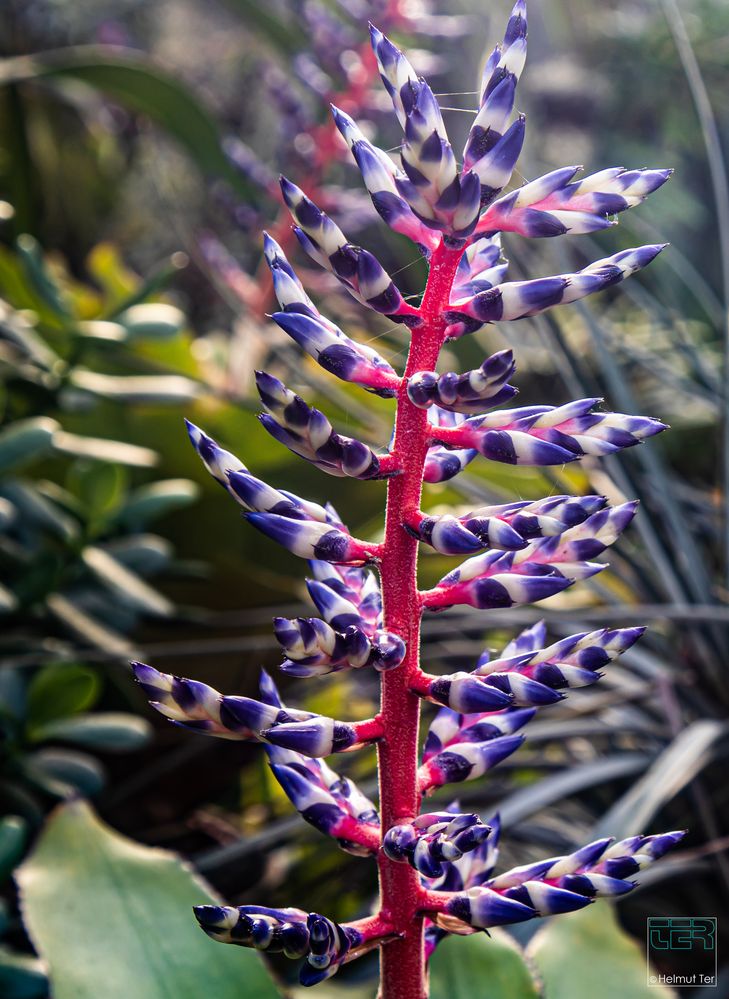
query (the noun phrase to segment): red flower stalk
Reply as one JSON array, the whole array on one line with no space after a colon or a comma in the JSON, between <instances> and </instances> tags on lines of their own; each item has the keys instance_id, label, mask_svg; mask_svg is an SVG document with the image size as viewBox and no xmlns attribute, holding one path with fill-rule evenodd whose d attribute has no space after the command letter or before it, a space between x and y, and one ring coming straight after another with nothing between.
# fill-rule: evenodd
<instances>
[{"instance_id":1,"label":"red flower stalk","mask_svg":"<svg viewBox=\"0 0 729 999\"><path fill-rule=\"evenodd\" d=\"M196 910L202 928L216 940L306 957L300 981L312 986L363 952L381 947L381 999L427 999L426 960L442 937L581 908L599 895L622 894L634 886L628 878L681 839L679 833L587 845L567 857L550 859L494 877L499 820L421 811L422 797L443 784L477 778L518 748L530 718L571 689L598 681L602 669L640 638L643 628L602 629L548 643L539 624L514 638L495 662L482 654L473 671L435 677L420 669L421 616L459 603L485 609L537 602L605 569L596 559L632 521L635 503L609 508L602 497L551 497L477 509L461 516L429 517L420 510L423 483L450 479L477 456L513 464L549 465L617 452L665 429L657 420L598 411L595 398L554 406L494 409L514 396L512 352L495 355L470 373L436 374L442 344L490 322L519 319L615 285L655 258L659 246L624 251L571 275L505 283L498 231L541 237L603 230L614 214L639 202L669 177L669 171L605 171L574 183L574 168L549 174L512 193L503 194L524 139L524 118L509 124L526 49L526 4L517 0L504 38L487 63L480 104L459 172L434 95L393 43L372 28L374 54L404 133L400 168L366 139L347 115L335 110L335 119L356 159L376 210L394 230L411 238L428 258L429 275L420 306L407 306L391 278L370 252L349 242L337 224L293 184L282 182L297 238L309 256L336 276L358 302L400 323L411 344L402 377L373 349L356 343L317 310L277 242L267 236L266 254L281 311L275 317L280 327L326 370L385 398L396 397L394 436L388 452L379 455L367 443L339 434L324 415L265 372L257 375L265 429L293 452L331 475L388 479L384 539L377 544L353 537L335 510L266 484L192 424L190 438L209 472L244 509L249 523L311 564L310 594L322 618L275 619L286 671L302 678L345 669L374 668L382 674L379 715L353 724L286 707L265 674L259 700L221 694L203 683L179 678L136 663L136 675L155 707L176 724L226 739L258 739L266 743L273 774L304 819L353 854L378 860L380 888L379 907L372 919L340 924L307 910L208 906ZM353 783L330 769L322 757L377 746L380 813ZM470 555L429 591L417 587L418 549L423 542L449 555ZM441 705L426 739L422 765L418 748L422 700Z\"/></svg>"}]
</instances>

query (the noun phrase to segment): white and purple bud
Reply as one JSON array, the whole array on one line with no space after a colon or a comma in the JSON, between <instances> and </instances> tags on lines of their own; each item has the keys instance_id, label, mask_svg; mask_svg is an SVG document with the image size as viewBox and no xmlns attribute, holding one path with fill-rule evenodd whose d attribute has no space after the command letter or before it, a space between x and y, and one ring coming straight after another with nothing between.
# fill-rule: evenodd
<instances>
[{"instance_id":1,"label":"white and purple bud","mask_svg":"<svg viewBox=\"0 0 729 999\"><path fill-rule=\"evenodd\" d=\"M406 322L410 317L418 319L417 310L407 304L390 277L372 253L358 246L350 243L332 219L318 208L296 185L281 177L281 187L284 199L298 225L294 230L301 245L311 258L335 275L338 279L359 302L393 319Z\"/></svg>"},{"instance_id":2,"label":"white and purple bud","mask_svg":"<svg viewBox=\"0 0 729 999\"><path fill-rule=\"evenodd\" d=\"M524 735L507 735L490 738L485 741L468 741L452 743L446 749L431 756L418 769L418 785L422 793L428 794L433 789L449 783L456 783L474 779L481 776L515 752L524 743Z\"/></svg>"},{"instance_id":3,"label":"white and purple bud","mask_svg":"<svg viewBox=\"0 0 729 999\"><path fill-rule=\"evenodd\" d=\"M376 742L382 735L381 723L378 719L349 723L339 721L319 715L310 715L306 720L278 723L262 731L261 735L267 742L309 757L320 758L336 753L359 749L363 746Z\"/></svg>"},{"instance_id":4,"label":"white and purple bud","mask_svg":"<svg viewBox=\"0 0 729 999\"><path fill-rule=\"evenodd\" d=\"M508 269L508 262L503 256L500 234L496 233L492 236L479 238L467 246L460 260L451 290L450 299L454 302L469 298L502 283Z\"/></svg>"},{"instance_id":5,"label":"white and purple bud","mask_svg":"<svg viewBox=\"0 0 729 999\"><path fill-rule=\"evenodd\" d=\"M503 44L496 47L486 63L482 79L479 112L469 132L463 155L463 170L467 170L495 146L505 131L514 106L516 87L526 60L527 46L527 25L526 6L523 0L518 0L511 13L505 33Z\"/></svg>"},{"instance_id":6,"label":"white and purple bud","mask_svg":"<svg viewBox=\"0 0 729 999\"><path fill-rule=\"evenodd\" d=\"M575 273L497 285L470 298L454 302L446 313L448 337L455 338L478 329L486 323L515 320L540 313L556 305L570 303L617 284L649 264L664 249L665 243L629 249L597 261Z\"/></svg>"},{"instance_id":7,"label":"white and purple bud","mask_svg":"<svg viewBox=\"0 0 729 999\"><path fill-rule=\"evenodd\" d=\"M274 632L287 658L280 667L284 672L301 677L317 676L346 669L359 669L367 665L381 672L397 667L403 661L405 654L405 644L396 634L380 631L369 637L364 630L354 624L346 625L343 631L337 631L324 621L315 618L301 619L274 618Z\"/></svg>"},{"instance_id":8,"label":"white and purple bud","mask_svg":"<svg viewBox=\"0 0 729 999\"><path fill-rule=\"evenodd\" d=\"M310 944L306 912L293 908L276 909L257 906L240 906L200 905L192 908L202 930L215 941L272 952L282 952L288 957L293 959L302 957L309 953Z\"/></svg>"},{"instance_id":9,"label":"white and purple bud","mask_svg":"<svg viewBox=\"0 0 729 999\"><path fill-rule=\"evenodd\" d=\"M559 534L579 523L606 504L605 498L596 496L580 497L556 496L537 501L519 501L509 504L482 507L459 516L449 515L428 516L419 512L410 515L405 525L408 531L443 554L454 555L473 553L485 548L516 550L525 548L531 539Z\"/></svg>"},{"instance_id":10,"label":"white and purple bud","mask_svg":"<svg viewBox=\"0 0 729 999\"><path fill-rule=\"evenodd\" d=\"M554 858L516 868L489 880L484 886L509 898L532 906L542 915L565 912L580 908L597 897L618 896L631 891L636 883L628 878L650 864L679 842L685 834L682 830L650 837L634 836L616 843L610 837L595 841L566 856Z\"/></svg>"},{"instance_id":11,"label":"white and purple bud","mask_svg":"<svg viewBox=\"0 0 729 999\"><path fill-rule=\"evenodd\" d=\"M546 237L563 234L583 234L600 230L615 224L609 217L640 204L651 193L663 185L672 176L673 170L662 169L626 170L620 167L605 170L578 181L572 181L580 167L566 167L549 173L500 198L492 204L479 220L476 232L509 231L530 237Z\"/></svg>"},{"instance_id":12,"label":"white and purple bud","mask_svg":"<svg viewBox=\"0 0 729 999\"><path fill-rule=\"evenodd\" d=\"M474 850L486 840L492 830L482 822L477 814L454 814L447 811L421 814L411 822L391 827L383 838L382 849L386 856L393 861L407 863L426 878L440 878L444 873L444 864L458 860L466 853Z\"/></svg>"},{"instance_id":13,"label":"white and purple bud","mask_svg":"<svg viewBox=\"0 0 729 999\"><path fill-rule=\"evenodd\" d=\"M475 448L447 448L438 444L428 448L424 466L423 481L431 484L449 480L457 475L479 454ZM466 419L465 415L442 409L436 404L427 409L428 422L433 427L450 429L458 427L465 423Z\"/></svg>"},{"instance_id":14,"label":"white and purple bud","mask_svg":"<svg viewBox=\"0 0 729 999\"><path fill-rule=\"evenodd\" d=\"M143 663L133 662L132 667L136 678L154 708L174 724L204 734L231 740L261 739L261 730L281 722L302 721L317 717L310 712L288 708L243 696L225 695L204 683L163 673Z\"/></svg>"},{"instance_id":15,"label":"white and purple bud","mask_svg":"<svg viewBox=\"0 0 729 999\"><path fill-rule=\"evenodd\" d=\"M320 760L314 760L275 746L267 747L271 769L289 799L305 820L325 835L335 838L344 850L358 856L368 856L376 853L380 843L380 825L377 810L351 780L341 777Z\"/></svg>"},{"instance_id":16,"label":"white and purple bud","mask_svg":"<svg viewBox=\"0 0 729 999\"><path fill-rule=\"evenodd\" d=\"M442 409L467 414L478 413L506 402L517 394L517 390L507 383L516 368L512 350L506 349L487 357L479 368L460 374L450 372L440 375L433 371L419 371L410 376L407 383L408 397L413 404L425 410L436 404Z\"/></svg>"},{"instance_id":17,"label":"white and purple bud","mask_svg":"<svg viewBox=\"0 0 729 999\"><path fill-rule=\"evenodd\" d=\"M341 525L336 513L313 502L305 500L285 490L278 490L252 475L240 459L220 447L215 440L189 421L185 421L191 442L208 471L245 510L253 512L267 512L296 519Z\"/></svg>"},{"instance_id":18,"label":"white and purple bud","mask_svg":"<svg viewBox=\"0 0 729 999\"><path fill-rule=\"evenodd\" d=\"M268 412L260 415L260 421L269 434L292 451L332 475L367 479L378 477L381 473L379 458L369 446L353 438L346 437L335 432L331 424L320 410L308 406L302 398L289 390L281 381L268 373L258 371L255 376L260 399Z\"/></svg>"},{"instance_id":19,"label":"white and purple bud","mask_svg":"<svg viewBox=\"0 0 729 999\"><path fill-rule=\"evenodd\" d=\"M505 410L467 418L459 424L450 427L441 422L431 430L431 438L442 445L460 449L473 449L485 457L508 464L533 465L537 466L562 464L577 460L586 455L598 456L616 453L666 429L666 425L657 420L624 414L595 412L595 407L601 399L584 399L560 407L536 406Z\"/></svg>"},{"instance_id":20,"label":"white and purple bud","mask_svg":"<svg viewBox=\"0 0 729 999\"><path fill-rule=\"evenodd\" d=\"M352 119L339 109L332 105L331 109L338 129L349 146L362 175L363 180L377 212L392 230L406 236L418 245L426 256L439 244L440 236L436 231L430 228L417 217L398 190L398 183L407 178L396 166L388 154L368 141Z\"/></svg>"},{"instance_id":21,"label":"white and purple bud","mask_svg":"<svg viewBox=\"0 0 729 999\"><path fill-rule=\"evenodd\" d=\"M300 557L352 565L361 565L378 559L379 550L378 546L354 538L344 529L340 529L330 524L298 520L292 518L270 513L250 513L245 516L251 524L268 537Z\"/></svg>"}]
</instances>

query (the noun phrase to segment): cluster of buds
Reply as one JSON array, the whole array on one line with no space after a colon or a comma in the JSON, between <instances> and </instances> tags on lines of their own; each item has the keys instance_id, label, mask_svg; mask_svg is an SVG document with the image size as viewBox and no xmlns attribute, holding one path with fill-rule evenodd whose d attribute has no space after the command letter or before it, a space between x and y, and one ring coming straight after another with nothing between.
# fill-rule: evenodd
<instances>
[{"instance_id":1,"label":"cluster of buds","mask_svg":"<svg viewBox=\"0 0 729 999\"><path fill-rule=\"evenodd\" d=\"M543 466L614 454L660 432L665 426L655 419L600 411L598 399L500 410L513 395L514 354L501 350L467 373L436 373L442 343L489 322L519 319L615 285L655 258L660 246L625 250L572 274L508 283L499 235L552 236L601 230L667 180L667 170L609 170L575 181L575 167L555 172L505 194L526 132L523 115L512 121L516 85L525 63L527 30L525 2L517 0L503 40L487 61L476 117L458 167L435 95L396 46L377 29L371 30L374 56L404 135L398 164L369 141L347 113L334 109L334 121L354 154L375 207L390 227L414 241L428 259L429 277L420 306L411 306L370 251L349 242L338 225L292 182L281 182L299 241L310 258L334 275L358 302L396 321L413 342L402 376L386 358L350 339L311 302L281 246L267 236L264 249L280 306L274 320L304 351L335 376L397 402L393 439L385 453L336 431L325 416L264 371L257 374L264 426L275 439L329 475L387 479L388 500L384 539L377 543L355 538L330 504L320 505L263 482L200 429L189 426L191 440L208 471L243 508L247 521L311 565L308 591L321 618L274 619L285 672L300 677L371 668L381 674L381 710L371 719L349 722L286 707L265 673L258 698L223 695L202 682L182 679L136 663L136 675L155 708L176 724L215 736L264 742L273 774L304 820L357 856L376 858L381 872L381 910L369 919L341 924L305 910L204 906L195 911L204 930L217 940L305 957L301 983L311 986L371 947L381 947L383 999L428 995L424 962L442 936L578 909L601 895L620 895L633 887L632 876L680 840L682 833L599 841L572 852L494 876L500 823L457 811L421 813L421 798L441 786L480 777L519 748L534 714L602 676L602 669L637 642L643 628L606 628L550 642L541 623L516 636L494 660L485 652L471 671L431 676L419 664L420 615L462 604L485 610L538 602L606 569L599 559L637 513L634 502L611 507L601 496L531 498L454 514L421 511L422 484L450 480L480 455L491 461ZM322 758L376 744L380 750L380 798L378 810L350 779L332 771ZM417 551L421 542L446 555L470 556L426 592L416 586ZM418 699L440 706L418 758Z\"/></svg>"}]
</instances>

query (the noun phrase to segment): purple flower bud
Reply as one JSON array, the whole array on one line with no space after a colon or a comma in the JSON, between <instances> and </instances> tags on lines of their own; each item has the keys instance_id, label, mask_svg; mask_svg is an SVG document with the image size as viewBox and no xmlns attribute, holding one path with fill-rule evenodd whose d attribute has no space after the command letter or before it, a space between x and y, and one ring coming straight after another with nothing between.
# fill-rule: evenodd
<instances>
[{"instance_id":1,"label":"purple flower bud","mask_svg":"<svg viewBox=\"0 0 729 999\"><path fill-rule=\"evenodd\" d=\"M275 746L268 746L271 769L286 794L305 820L321 832L338 840L343 849L358 856L366 856L377 852L379 845L379 817L374 806L349 778L342 778L324 763Z\"/></svg>"},{"instance_id":2,"label":"purple flower bud","mask_svg":"<svg viewBox=\"0 0 729 999\"><path fill-rule=\"evenodd\" d=\"M336 433L322 412L307 405L303 399L289 390L282 382L266 372L256 372L256 382L260 397L268 412L259 417L262 424L273 437L292 451L332 475L360 478L376 478L380 473L380 459L367 445L357 440Z\"/></svg>"},{"instance_id":3,"label":"purple flower bud","mask_svg":"<svg viewBox=\"0 0 729 999\"><path fill-rule=\"evenodd\" d=\"M420 408L427 409L436 403L441 409L464 413L480 413L486 408L494 407L507 401L515 395L518 390L506 383L516 368L512 350L506 349L486 358L480 367L459 375L453 372L440 375L431 371L419 371L408 378L407 389L409 400Z\"/></svg>"},{"instance_id":4,"label":"purple flower bud","mask_svg":"<svg viewBox=\"0 0 729 999\"><path fill-rule=\"evenodd\" d=\"M487 887L474 887L463 893L455 893L445 907L445 916L438 914L436 920L438 925L450 930L464 925L479 929L483 929L520 922L533 918L538 914L534 907L506 897Z\"/></svg>"},{"instance_id":5,"label":"purple flower bud","mask_svg":"<svg viewBox=\"0 0 729 999\"><path fill-rule=\"evenodd\" d=\"M350 148L361 172L364 183L371 196L374 207L389 227L394 231L406 236L421 247L426 254L430 253L439 243L439 234L423 223L414 213L404 198L399 194L397 184L405 179L406 175L401 172L386 153L369 142L349 116L332 105L332 111L336 125Z\"/></svg>"},{"instance_id":6,"label":"purple flower bud","mask_svg":"<svg viewBox=\"0 0 729 999\"><path fill-rule=\"evenodd\" d=\"M439 878L444 872L444 862L455 861L483 843L490 833L490 827L483 824L476 814L454 814L450 812L420 814L413 822L391 827L386 834L382 843L383 852L393 861L407 863L427 878Z\"/></svg>"},{"instance_id":7,"label":"purple flower bud","mask_svg":"<svg viewBox=\"0 0 729 999\"><path fill-rule=\"evenodd\" d=\"M649 264L666 245L645 246L622 251L610 257L602 259L575 273L526 281L510 282L495 286L470 298L452 303L452 308L445 314L449 325L446 334L452 338L474 331L485 323L512 320L535 315L555 305L573 302L618 283Z\"/></svg>"},{"instance_id":8,"label":"purple flower bud","mask_svg":"<svg viewBox=\"0 0 729 999\"><path fill-rule=\"evenodd\" d=\"M457 449L436 445L428 448L424 469L423 480L428 483L436 483L449 480L461 472L476 456L478 452L475 448L467 448ZM436 405L432 405L427 412L429 423L435 427L453 428L458 427L465 423L466 417L460 414L442 409Z\"/></svg>"},{"instance_id":9,"label":"purple flower bud","mask_svg":"<svg viewBox=\"0 0 729 999\"><path fill-rule=\"evenodd\" d=\"M480 416L469 417L457 425L448 427L441 422L430 432L433 439L456 449L470 448L490 459L509 464L538 465L561 464L577 460L585 455L603 455L616 453L666 429L660 421L617 413L602 413L593 411L599 399L583 399L561 407L536 406L510 410L502 410Z\"/></svg>"},{"instance_id":10,"label":"purple flower bud","mask_svg":"<svg viewBox=\"0 0 729 999\"><path fill-rule=\"evenodd\" d=\"M417 317L417 312L405 302L400 292L378 261L369 251L348 242L345 236L332 220L323 212L294 184L282 176L281 187L284 199L298 225L295 229L296 235L304 249L317 263L334 274L353 296L363 304L393 319L412 316Z\"/></svg>"},{"instance_id":11,"label":"purple flower bud","mask_svg":"<svg viewBox=\"0 0 729 999\"><path fill-rule=\"evenodd\" d=\"M279 722L302 721L318 717L309 712L281 707L273 704L241 696L224 695L204 683L163 673L143 663L133 662L132 667L136 678L154 708L175 724L204 734L231 740L261 739L261 730Z\"/></svg>"},{"instance_id":12,"label":"purple flower bud","mask_svg":"<svg viewBox=\"0 0 729 999\"><path fill-rule=\"evenodd\" d=\"M307 720L278 724L261 732L264 739L274 745L314 758L325 757L334 753L356 749L377 740L378 736L369 734L371 727L370 723L347 723L312 714Z\"/></svg>"},{"instance_id":13,"label":"purple flower bud","mask_svg":"<svg viewBox=\"0 0 729 999\"><path fill-rule=\"evenodd\" d=\"M496 736L484 742L470 742L454 743L444 750L431 757L419 767L418 776L419 787L425 792L448 783L461 782L479 777L516 751L523 743L524 737L520 735Z\"/></svg>"},{"instance_id":14,"label":"purple flower bud","mask_svg":"<svg viewBox=\"0 0 729 999\"><path fill-rule=\"evenodd\" d=\"M291 620L277 617L274 621L275 634L284 652L288 657L281 666L283 671L301 677L317 676L345 669L358 669L364 666L371 666L380 672L399 666L405 655L405 646L399 636L383 631L377 632L371 637L362 629L353 624L346 625L343 631L336 631L327 623L316 618Z\"/></svg>"},{"instance_id":15,"label":"purple flower bud","mask_svg":"<svg viewBox=\"0 0 729 999\"><path fill-rule=\"evenodd\" d=\"M564 233L579 234L597 231L613 224L608 217L641 203L647 196L666 182L672 174L673 170L625 170L621 168L608 169L574 182L573 178L580 167L567 167L552 172L500 198L489 207L478 223L476 232L509 231L532 237L552 236Z\"/></svg>"},{"instance_id":16,"label":"purple flower bud","mask_svg":"<svg viewBox=\"0 0 729 999\"><path fill-rule=\"evenodd\" d=\"M329 524L303 521L268 513L251 513L246 515L249 522L267 536L300 557L341 563L358 565L372 561L377 557L377 546L353 538L344 530L338 529Z\"/></svg>"},{"instance_id":17,"label":"purple flower bud","mask_svg":"<svg viewBox=\"0 0 729 999\"><path fill-rule=\"evenodd\" d=\"M508 263L502 254L500 234L474 240L466 249L460 261L453 284L450 297L452 302L467 299L502 283L508 269Z\"/></svg>"}]
</instances>

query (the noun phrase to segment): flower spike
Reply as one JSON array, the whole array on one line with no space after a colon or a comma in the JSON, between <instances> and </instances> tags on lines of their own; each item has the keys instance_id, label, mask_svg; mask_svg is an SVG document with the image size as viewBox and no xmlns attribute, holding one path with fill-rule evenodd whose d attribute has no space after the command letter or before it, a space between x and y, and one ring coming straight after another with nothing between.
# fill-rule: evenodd
<instances>
[{"instance_id":1,"label":"flower spike","mask_svg":"<svg viewBox=\"0 0 729 999\"><path fill-rule=\"evenodd\" d=\"M331 109L336 125L351 150L376 210L392 230L406 236L418 245L426 256L434 250L440 239L439 233L429 227L417 217L407 202L399 193L398 183L406 179L406 175L397 168L387 153L370 143L351 118L332 104Z\"/></svg>"},{"instance_id":2,"label":"flower spike","mask_svg":"<svg viewBox=\"0 0 729 999\"><path fill-rule=\"evenodd\" d=\"M492 738L484 741L455 743L442 753L438 753L420 767L418 773L418 785L421 793L428 794L434 789L446 784L471 780L479 777L514 753L524 742L524 735L507 735Z\"/></svg>"},{"instance_id":3,"label":"flower spike","mask_svg":"<svg viewBox=\"0 0 729 999\"><path fill-rule=\"evenodd\" d=\"M440 375L433 371L419 371L408 378L407 391L409 400L419 408L426 409L435 404L442 409L467 414L478 413L506 402L518 393L515 388L506 382L516 368L512 350L506 349L486 358L480 367L459 375L453 372Z\"/></svg>"},{"instance_id":4,"label":"flower spike","mask_svg":"<svg viewBox=\"0 0 729 999\"><path fill-rule=\"evenodd\" d=\"M460 516L447 515L430 516L417 512L408 515L405 526L407 530L442 554L453 555L472 553L487 548L517 550L525 548L531 539L557 535L580 523L606 505L606 498L597 496L573 497L556 496L536 501L519 501L509 504L482 507Z\"/></svg>"},{"instance_id":5,"label":"flower spike","mask_svg":"<svg viewBox=\"0 0 729 999\"><path fill-rule=\"evenodd\" d=\"M538 314L556 305L571 303L618 283L649 264L665 247L666 243L625 250L595 262L575 273L526 281L503 283L463 301L454 302L446 314L448 322L447 337L456 338L479 329L485 323L514 320Z\"/></svg>"},{"instance_id":6,"label":"flower spike","mask_svg":"<svg viewBox=\"0 0 729 999\"><path fill-rule=\"evenodd\" d=\"M476 229L477 233L500 231L516 232L529 237L548 237L565 233L580 234L601 230L614 224L609 217L641 203L651 193L663 185L672 175L673 170L625 170L621 168L609 169L577 181L573 180L580 167L566 167L552 172L500 198L491 205L481 217Z\"/></svg>"},{"instance_id":7,"label":"flower spike","mask_svg":"<svg viewBox=\"0 0 729 999\"><path fill-rule=\"evenodd\" d=\"M252 475L240 459L222 448L210 437L190 421L186 421L189 436L195 449L209 472L245 510L250 512L271 513L301 521L312 521L345 529L332 506L324 507L284 490L278 490Z\"/></svg>"},{"instance_id":8,"label":"flower spike","mask_svg":"<svg viewBox=\"0 0 729 999\"><path fill-rule=\"evenodd\" d=\"M425 607L438 608L463 603L479 608L507 607L518 603L535 602L561 591L578 579L585 579L601 571L606 566L586 560L594 558L615 541L635 515L637 503L629 503L599 511L582 523L557 536L539 539L521 550L514 552L490 551L470 559L444 577L435 588L422 594Z\"/></svg>"},{"instance_id":9,"label":"flower spike","mask_svg":"<svg viewBox=\"0 0 729 999\"><path fill-rule=\"evenodd\" d=\"M267 746L270 767L280 785L302 818L321 832L336 839L345 851L358 856L367 856L378 852L380 841L380 822L376 809L353 782L338 775L321 760L310 759L300 754L274 746Z\"/></svg>"},{"instance_id":10,"label":"flower spike","mask_svg":"<svg viewBox=\"0 0 729 999\"><path fill-rule=\"evenodd\" d=\"M372 45L383 82L390 96L405 134L400 157L407 178L395 177L396 188L417 216L427 225L457 240L467 237L476 223L480 206L480 186L477 176L471 172L460 176L436 98L427 83L417 76L402 52L376 28L370 25Z\"/></svg>"},{"instance_id":11,"label":"flower spike","mask_svg":"<svg viewBox=\"0 0 729 999\"><path fill-rule=\"evenodd\" d=\"M596 456L616 453L666 429L666 425L654 419L615 413L601 413L594 410L600 399L584 399L560 407L534 406L471 417L449 426L442 420L431 429L431 437L440 444L458 449L472 449L489 459L509 464L532 465L540 466L562 464L577 460L586 455Z\"/></svg>"},{"instance_id":12,"label":"flower spike","mask_svg":"<svg viewBox=\"0 0 729 999\"><path fill-rule=\"evenodd\" d=\"M332 272L354 297L363 304L391 318L406 322L410 317L419 322L417 310L407 304L390 277L370 252L349 242L333 221L323 212L294 184L282 176L281 187L284 199L298 225L294 228L298 239L307 254L324 268Z\"/></svg>"},{"instance_id":13,"label":"flower spike","mask_svg":"<svg viewBox=\"0 0 729 999\"><path fill-rule=\"evenodd\" d=\"M453 814L449 812L436 812L419 815L413 822L391 827L385 835L382 845L383 851L391 860L408 863L424 876L430 878L440 877L444 872L444 862L452 862L473 850L485 841L491 830L488 825L484 825L476 814Z\"/></svg>"},{"instance_id":14,"label":"flower spike","mask_svg":"<svg viewBox=\"0 0 729 999\"><path fill-rule=\"evenodd\" d=\"M512 11L506 28L503 46L497 46L486 63L482 82L479 112L469 132L463 155L463 169L470 170L475 163L496 146L506 130L513 109L517 84L525 63L527 47L527 28L526 5L522 0L518 0Z\"/></svg>"},{"instance_id":15,"label":"flower spike","mask_svg":"<svg viewBox=\"0 0 729 999\"><path fill-rule=\"evenodd\" d=\"M365 936L354 926L340 925L316 913L307 913L295 908L274 909L257 906L232 906L200 905L193 908L201 929L214 940L270 952L282 952L289 958L308 957L300 972L300 983L305 986L314 985L332 976L346 959L350 950L361 946Z\"/></svg>"},{"instance_id":16,"label":"flower spike","mask_svg":"<svg viewBox=\"0 0 729 999\"><path fill-rule=\"evenodd\" d=\"M499 925L499 913L510 911L500 909L500 901L516 902L536 915L564 913L582 908L598 897L622 895L632 890L636 883L626 878L652 863L680 841L686 833L678 831L654 836L637 836L615 843L609 838L596 841L565 857L558 857L516 868L462 892L431 892L430 904L435 910L435 921L446 929L458 932L458 923L475 928Z\"/></svg>"},{"instance_id":17,"label":"flower spike","mask_svg":"<svg viewBox=\"0 0 729 999\"><path fill-rule=\"evenodd\" d=\"M176 725L202 733L230 740L260 739L262 729L284 721L303 721L316 717L310 712L292 709L242 696L223 695L213 688L201 682L163 673L143 663L133 662L132 667L136 678L154 708Z\"/></svg>"},{"instance_id":18,"label":"flower spike","mask_svg":"<svg viewBox=\"0 0 729 999\"><path fill-rule=\"evenodd\" d=\"M371 637L361 628L353 624L348 625L343 631L336 631L326 622L316 618L300 618L293 620L279 617L274 619L274 630L278 641L287 657L281 666L282 671L301 677L318 676L344 669L358 669L368 665L381 672L397 667L405 657L405 645L398 635L383 631L377 632Z\"/></svg>"},{"instance_id":19,"label":"flower spike","mask_svg":"<svg viewBox=\"0 0 729 999\"><path fill-rule=\"evenodd\" d=\"M400 383L400 378L393 369L375 350L350 339L333 323L322 316L308 297L280 247L268 234L264 234L264 252L274 280L274 288L282 310L273 314L271 319L323 367L343 380L358 384L384 397L394 396Z\"/></svg>"},{"instance_id":20,"label":"flower spike","mask_svg":"<svg viewBox=\"0 0 729 999\"><path fill-rule=\"evenodd\" d=\"M256 372L256 383L260 397L267 411L259 417L262 424L273 437L292 451L332 475L359 478L377 478L381 473L380 459L365 443L336 433L327 419L319 410L308 406L302 398L289 390L280 380L265 372Z\"/></svg>"}]
</instances>

